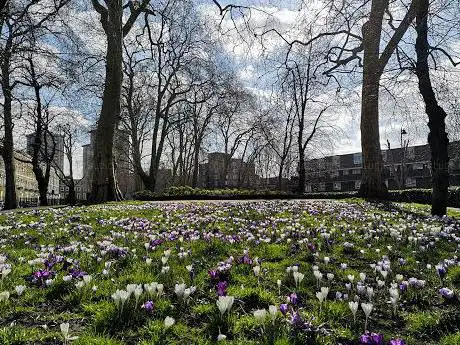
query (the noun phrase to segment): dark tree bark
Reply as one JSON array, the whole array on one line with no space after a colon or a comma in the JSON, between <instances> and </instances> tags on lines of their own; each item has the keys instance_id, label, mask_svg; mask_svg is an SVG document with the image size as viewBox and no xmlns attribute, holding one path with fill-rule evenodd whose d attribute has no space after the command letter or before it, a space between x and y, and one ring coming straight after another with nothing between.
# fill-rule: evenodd
<instances>
[{"instance_id":1,"label":"dark tree bark","mask_svg":"<svg viewBox=\"0 0 460 345\"><path fill-rule=\"evenodd\" d=\"M380 146L379 121L379 90L380 80L383 70L380 66L380 46L382 30L382 22L385 11L388 5L388 0L381 1L373 1L369 20L363 27L363 45L364 49L363 66L362 100L361 109L361 137L363 170L360 194L365 197L387 197L387 189L383 179L383 165Z\"/></svg>"},{"instance_id":2,"label":"dark tree bark","mask_svg":"<svg viewBox=\"0 0 460 345\"><path fill-rule=\"evenodd\" d=\"M4 100L3 109L4 133L3 146L1 152L4 161L5 171L5 194L4 209L13 209L17 208L17 201L15 177L14 150L13 131L12 108L12 88L10 77L10 69L13 45L13 39L11 31L12 27L9 25L9 35L6 42L5 47L2 53L1 69L2 73L2 89Z\"/></svg>"},{"instance_id":3,"label":"dark tree bark","mask_svg":"<svg viewBox=\"0 0 460 345\"><path fill-rule=\"evenodd\" d=\"M417 56L416 71L419 82L419 89L425 103L425 110L429 120L428 125L430 131L428 137L428 141L430 145L431 153L432 179L433 188L432 195L432 207L431 211L433 215L442 216L447 213L447 207L449 180L449 173L448 169L449 163L448 147L449 143L445 121L447 115L443 108L439 105L431 82L428 60L430 52L430 47L428 41L428 30L429 0L419 0L417 8L416 27L417 32L416 49Z\"/></svg>"},{"instance_id":4,"label":"dark tree bark","mask_svg":"<svg viewBox=\"0 0 460 345\"><path fill-rule=\"evenodd\" d=\"M106 75L101 113L97 125L94 153L91 199L93 202L116 201L122 199L121 193L118 188L116 179L113 153L114 137L116 126L120 117L121 109L120 100L123 75L122 70L122 51L123 29L122 18L123 10L121 1L112 0L107 2L107 9L102 10L105 14L105 18L101 17L102 24L107 37L106 66Z\"/></svg>"},{"instance_id":5,"label":"dark tree bark","mask_svg":"<svg viewBox=\"0 0 460 345\"><path fill-rule=\"evenodd\" d=\"M389 5L389 0L372 0L370 16L368 22L363 25L362 32L363 39L362 46L364 52L363 61L363 76L362 95L361 118L361 141L363 161L363 175L360 190L360 195L364 197L373 198L383 198L387 197L388 191L383 179L383 165L380 146L379 121L379 86L381 77L386 66L397 46L415 17L415 0L411 4L404 18L396 29L394 33L381 53L382 22L385 12Z\"/></svg>"},{"instance_id":6,"label":"dark tree bark","mask_svg":"<svg viewBox=\"0 0 460 345\"><path fill-rule=\"evenodd\" d=\"M101 113L97 125L93 162L92 188L90 197L92 202L98 203L108 201L115 201L123 199L117 183L116 178L114 156L113 152L115 131L121 116L121 92L123 77L123 39L129 32L140 13L145 10L150 0L143 0L141 4L135 9L133 1L128 3L131 13L126 23L123 25L123 16L124 8L122 0L105 0L107 7L105 7L97 0L92 0L93 7L100 14L102 26L106 34L107 40L106 63L106 72Z\"/></svg>"}]
</instances>

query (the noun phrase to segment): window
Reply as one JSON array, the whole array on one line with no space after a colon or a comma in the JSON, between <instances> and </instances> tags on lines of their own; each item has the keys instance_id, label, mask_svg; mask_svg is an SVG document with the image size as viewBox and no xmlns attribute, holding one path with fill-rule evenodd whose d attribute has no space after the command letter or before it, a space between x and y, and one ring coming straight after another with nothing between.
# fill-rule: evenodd
<instances>
[{"instance_id":1,"label":"window","mask_svg":"<svg viewBox=\"0 0 460 345\"><path fill-rule=\"evenodd\" d=\"M334 191L341 191L341 182L334 182Z\"/></svg>"},{"instance_id":2,"label":"window","mask_svg":"<svg viewBox=\"0 0 460 345\"><path fill-rule=\"evenodd\" d=\"M353 154L353 159L354 165L360 165L358 166L362 165L362 154L360 153L355 153L357 154Z\"/></svg>"},{"instance_id":3,"label":"window","mask_svg":"<svg viewBox=\"0 0 460 345\"><path fill-rule=\"evenodd\" d=\"M406 159L411 160L415 159L415 148L413 147L408 147L406 153Z\"/></svg>"},{"instance_id":4,"label":"window","mask_svg":"<svg viewBox=\"0 0 460 345\"><path fill-rule=\"evenodd\" d=\"M345 176L349 174L349 170L345 169L344 171L343 169L343 176Z\"/></svg>"},{"instance_id":5,"label":"window","mask_svg":"<svg viewBox=\"0 0 460 345\"><path fill-rule=\"evenodd\" d=\"M361 173L361 169L353 169L352 172L353 175L359 175Z\"/></svg>"},{"instance_id":6,"label":"window","mask_svg":"<svg viewBox=\"0 0 460 345\"><path fill-rule=\"evenodd\" d=\"M360 188L361 184L361 180L356 180L355 183L355 188L356 190Z\"/></svg>"},{"instance_id":7,"label":"window","mask_svg":"<svg viewBox=\"0 0 460 345\"><path fill-rule=\"evenodd\" d=\"M330 176L331 178L335 178L339 176L339 172L338 170L334 170L330 172Z\"/></svg>"},{"instance_id":8,"label":"window","mask_svg":"<svg viewBox=\"0 0 460 345\"><path fill-rule=\"evenodd\" d=\"M424 164L422 163L415 163L412 165L412 169L415 170L423 170L424 168Z\"/></svg>"},{"instance_id":9,"label":"window","mask_svg":"<svg viewBox=\"0 0 460 345\"><path fill-rule=\"evenodd\" d=\"M309 193L312 192L312 188L311 184L307 184L305 187L305 192Z\"/></svg>"},{"instance_id":10,"label":"window","mask_svg":"<svg viewBox=\"0 0 460 345\"><path fill-rule=\"evenodd\" d=\"M408 177L407 179L406 177L405 186L408 187L416 187L416 180L417 179L413 178Z\"/></svg>"}]
</instances>

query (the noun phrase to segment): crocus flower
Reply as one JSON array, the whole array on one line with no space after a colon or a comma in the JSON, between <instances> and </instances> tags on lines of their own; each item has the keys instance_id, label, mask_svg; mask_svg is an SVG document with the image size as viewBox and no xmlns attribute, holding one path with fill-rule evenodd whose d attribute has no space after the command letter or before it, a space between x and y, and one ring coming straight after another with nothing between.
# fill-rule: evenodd
<instances>
[{"instance_id":1,"label":"crocus flower","mask_svg":"<svg viewBox=\"0 0 460 345\"><path fill-rule=\"evenodd\" d=\"M298 298L296 293L294 292L290 294L289 299L290 303L294 305L296 305L298 301Z\"/></svg>"},{"instance_id":2,"label":"crocus flower","mask_svg":"<svg viewBox=\"0 0 460 345\"><path fill-rule=\"evenodd\" d=\"M219 298L217 302L216 303L219 310L221 314L222 317L224 313L228 311L229 312L234 302L234 297L232 296L219 296Z\"/></svg>"},{"instance_id":3,"label":"crocus flower","mask_svg":"<svg viewBox=\"0 0 460 345\"><path fill-rule=\"evenodd\" d=\"M148 312L152 312L154 308L154 304L151 300L147 301L140 307L146 310Z\"/></svg>"},{"instance_id":4,"label":"crocus flower","mask_svg":"<svg viewBox=\"0 0 460 345\"><path fill-rule=\"evenodd\" d=\"M280 306L280 310L283 315L287 315L286 314L288 310L288 305L286 304L281 304Z\"/></svg>"},{"instance_id":5,"label":"crocus flower","mask_svg":"<svg viewBox=\"0 0 460 345\"><path fill-rule=\"evenodd\" d=\"M395 339L391 339L390 341L390 345L406 345L406 342L403 340L399 338Z\"/></svg>"},{"instance_id":6,"label":"crocus flower","mask_svg":"<svg viewBox=\"0 0 460 345\"><path fill-rule=\"evenodd\" d=\"M168 329L175 324L175 319L171 317L167 316L164 321L164 325L165 329Z\"/></svg>"},{"instance_id":7,"label":"crocus flower","mask_svg":"<svg viewBox=\"0 0 460 345\"><path fill-rule=\"evenodd\" d=\"M453 298L455 294L454 291L451 290L447 288L441 288L439 291L439 292L443 297L447 299L451 299Z\"/></svg>"},{"instance_id":8,"label":"crocus flower","mask_svg":"<svg viewBox=\"0 0 460 345\"><path fill-rule=\"evenodd\" d=\"M220 282L216 285L217 295L220 296L226 296L227 293L226 290L228 286L228 283L225 281L221 282Z\"/></svg>"},{"instance_id":9,"label":"crocus flower","mask_svg":"<svg viewBox=\"0 0 460 345\"><path fill-rule=\"evenodd\" d=\"M267 311L264 309L254 310L253 314L255 318L257 323L264 324L264 322L267 316Z\"/></svg>"},{"instance_id":10,"label":"crocus flower","mask_svg":"<svg viewBox=\"0 0 460 345\"><path fill-rule=\"evenodd\" d=\"M358 302L350 301L349 303L349 307L352 312L354 318L354 322L356 322L356 314L358 310L359 306L359 303Z\"/></svg>"}]
</instances>

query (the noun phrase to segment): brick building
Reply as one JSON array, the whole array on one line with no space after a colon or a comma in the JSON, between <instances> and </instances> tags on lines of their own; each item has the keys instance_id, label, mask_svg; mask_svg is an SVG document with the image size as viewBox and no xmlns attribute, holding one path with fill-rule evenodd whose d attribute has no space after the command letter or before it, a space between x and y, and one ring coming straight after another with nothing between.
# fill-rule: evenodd
<instances>
[{"instance_id":1,"label":"brick building","mask_svg":"<svg viewBox=\"0 0 460 345\"><path fill-rule=\"evenodd\" d=\"M255 164L251 162L245 162L241 159L233 158L230 155L223 153L216 152L208 154L208 163L200 164L199 175L200 187L207 188L252 188L257 185L258 177L255 172Z\"/></svg>"},{"instance_id":2,"label":"brick building","mask_svg":"<svg viewBox=\"0 0 460 345\"><path fill-rule=\"evenodd\" d=\"M331 156L306 161L307 173L306 192L314 192L351 191L360 189L362 173L362 157L361 153L350 154ZM431 188L431 157L429 145L422 145L403 148L399 148L382 151L382 157L384 165L384 172L385 182L389 189L410 188ZM451 176L450 184L456 186L460 185L460 141L450 142L449 149L450 160L449 169Z\"/></svg>"}]
</instances>

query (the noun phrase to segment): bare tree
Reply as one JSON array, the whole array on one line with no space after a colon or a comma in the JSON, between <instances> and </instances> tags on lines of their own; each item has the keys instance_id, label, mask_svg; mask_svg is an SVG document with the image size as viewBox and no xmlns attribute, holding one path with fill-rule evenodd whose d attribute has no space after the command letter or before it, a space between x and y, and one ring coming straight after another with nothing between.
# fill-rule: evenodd
<instances>
[{"instance_id":1,"label":"bare tree","mask_svg":"<svg viewBox=\"0 0 460 345\"><path fill-rule=\"evenodd\" d=\"M416 9L417 36L416 45L417 60L416 67L416 72L419 82L419 89L425 103L425 109L429 120L428 124L430 131L428 136L428 140L431 150L431 159L433 190L432 197L432 215L442 216L447 213L448 190L449 184L449 157L448 148L449 140L446 131L446 125L445 121L447 114L443 108L439 105L430 77L430 70L428 60L430 56L430 46L428 40L428 26L429 10L430 4L428 0L419 0Z\"/></svg>"},{"instance_id":2,"label":"bare tree","mask_svg":"<svg viewBox=\"0 0 460 345\"><path fill-rule=\"evenodd\" d=\"M142 12L154 12L146 9L151 0L143 0L139 3L130 1L125 4L120 0L106 0L104 5L98 0L92 0L92 5L99 15L101 23L107 38L106 63L106 71L101 113L97 124L96 139L94 155L91 198L92 202L101 202L113 200L119 200L123 197L117 186L113 153L115 131L121 115L121 92L123 77L123 39L131 30L137 19ZM125 9L129 9L128 19L123 24L123 16Z\"/></svg>"},{"instance_id":3,"label":"bare tree","mask_svg":"<svg viewBox=\"0 0 460 345\"><path fill-rule=\"evenodd\" d=\"M194 101L188 98L189 93L201 88L205 89L212 82L209 78L197 72L203 70L209 63L209 57L204 55L199 51L207 49L207 38L192 3L174 0L165 3L163 7L157 9L154 16L150 14L145 15L143 30L136 38L136 42L127 52L128 57L127 62L131 64L136 63L136 68L132 68L129 73L128 79L132 86L135 82L145 84L146 90L136 90L133 94L141 92L147 92L144 114L148 113L150 127L143 126L141 131L130 130L133 144L133 165L145 188L154 191L157 183L157 177L164 151L167 138L173 127L181 129L184 123L182 103L203 103L201 95ZM141 150L142 140L141 135L146 137L146 133L149 133L150 148L143 154ZM131 111L126 113L138 118L145 115L135 113ZM144 169L142 160L149 158L148 168ZM132 122L131 129L135 127Z\"/></svg>"},{"instance_id":4,"label":"bare tree","mask_svg":"<svg viewBox=\"0 0 460 345\"><path fill-rule=\"evenodd\" d=\"M52 8L49 7L49 2L42 0L35 0L25 3L21 3L3 2L4 6L0 22L1 36L0 44L1 46L0 62L1 78L1 87L4 99L3 106L3 121L4 133L3 144L0 152L4 160L6 180L4 209L12 209L17 207L16 187L15 180L14 148L13 129L14 128L12 107L13 101L13 90L18 85L17 81L13 79L13 74L18 67L15 63L18 54L23 51L28 49L29 37L44 27L49 20L55 17L62 8L70 2L70 0L58 0L54 2ZM38 6L42 6L42 11L37 11Z\"/></svg>"},{"instance_id":5,"label":"bare tree","mask_svg":"<svg viewBox=\"0 0 460 345\"><path fill-rule=\"evenodd\" d=\"M57 88L59 80L46 71L39 71L36 66L34 60L37 56L33 54L29 54L25 60L23 77L17 82L27 88L32 89L34 99L32 103L31 113L29 117L33 125L33 142L29 153L32 157L30 163L38 184L39 196L39 202L41 206L48 206L48 188L54 162L57 152L57 147L56 138L52 132L51 128L54 117L50 112L50 101L44 101L42 93L44 88Z\"/></svg>"}]
</instances>

